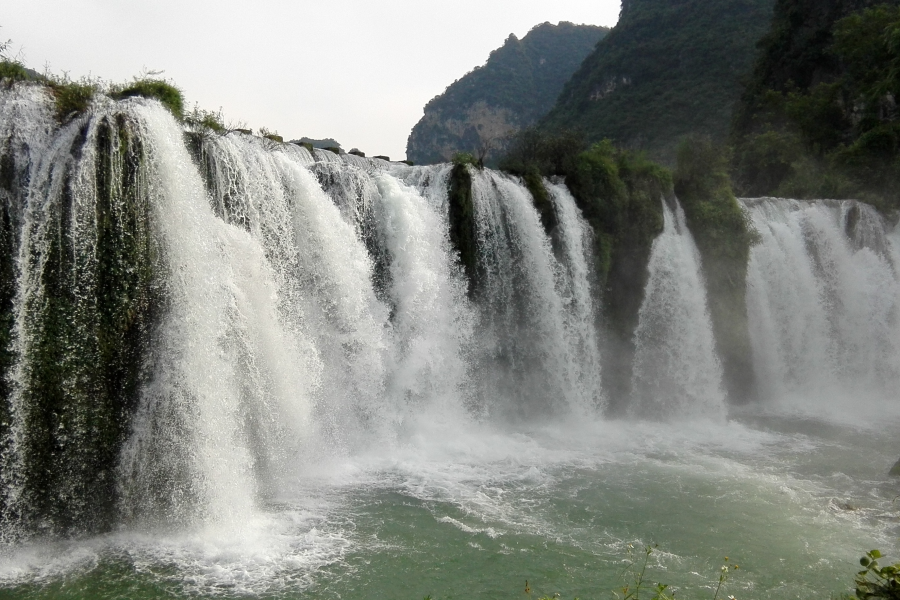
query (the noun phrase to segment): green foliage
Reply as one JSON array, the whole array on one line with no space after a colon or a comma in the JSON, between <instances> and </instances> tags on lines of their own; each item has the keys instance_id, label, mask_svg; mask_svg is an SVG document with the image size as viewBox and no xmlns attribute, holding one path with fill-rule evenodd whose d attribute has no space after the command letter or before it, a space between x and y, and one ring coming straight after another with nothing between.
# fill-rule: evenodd
<instances>
[{"instance_id":1,"label":"green foliage","mask_svg":"<svg viewBox=\"0 0 900 600\"><path fill-rule=\"evenodd\" d=\"M275 131L270 130L265 127L261 127L259 130L259 135L264 138L270 141L278 143L284 143L284 138Z\"/></svg>"},{"instance_id":2,"label":"green foliage","mask_svg":"<svg viewBox=\"0 0 900 600\"><path fill-rule=\"evenodd\" d=\"M558 225L558 220L549 193L544 184L543 178L539 172L535 170L530 170L523 175L523 183L528 190L532 197L534 205L538 212L543 226L548 235L551 235L553 231Z\"/></svg>"},{"instance_id":3,"label":"green foliage","mask_svg":"<svg viewBox=\"0 0 900 600\"><path fill-rule=\"evenodd\" d=\"M563 22L556 26L546 23L536 26L521 41L511 34L502 47L492 52L485 65L476 68L449 86L444 93L430 101L425 108L425 115L414 127L408 140L407 157L419 164L429 164L446 160L452 155L452 150L478 152L484 132L479 133L474 116L486 109L505 115L506 123L517 129L530 126L551 109L565 83L608 30L604 28ZM505 141L499 139L493 141L501 151Z\"/></svg>"},{"instance_id":4,"label":"green foliage","mask_svg":"<svg viewBox=\"0 0 900 600\"><path fill-rule=\"evenodd\" d=\"M132 97L141 97L155 99L161 103L179 120L184 119L184 100L182 92L170 82L155 78L140 78L128 85L113 87L108 94L115 99L122 99Z\"/></svg>"},{"instance_id":5,"label":"green foliage","mask_svg":"<svg viewBox=\"0 0 900 600\"><path fill-rule=\"evenodd\" d=\"M578 156L587 149L587 144L582 133L576 130L566 130L550 132L533 127L522 130L514 137L506 154L499 162L500 169L523 177L530 170L549 176L554 175L563 176L572 171Z\"/></svg>"},{"instance_id":6,"label":"green foliage","mask_svg":"<svg viewBox=\"0 0 900 600\"><path fill-rule=\"evenodd\" d=\"M880 599L893 600L900 600L900 563L882 567L878 564L878 559L883 558L879 550L872 550L859 560L864 569L858 572L855 578L855 593L858 600Z\"/></svg>"},{"instance_id":7,"label":"green foliage","mask_svg":"<svg viewBox=\"0 0 900 600\"><path fill-rule=\"evenodd\" d=\"M751 246L758 241L758 236L748 216L737 201L732 191L728 169L731 153L706 137L691 137L684 140L679 147L673 188L684 210L687 221L698 247L706 280L710 310L717 347L722 360L726 383L731 401L745 401L750 399L754 386L745 297L747 268Z\"/></svg>"},{"instance_id":8,"label":"green foliage","mask_svg":"<svg viewBox=\"0 0 900 600\"><path fill-rule=\"evenodd\" d=\"M624 0L618 24L586 59L564 88L554 108L543 120L541 126L548 129L580 128L591 142L609 138L620 146L646 150L653 159L668 165L673 164L678 141L686 135L699 132L722 142L728 135L733 105L741 90L741 78L752 66L755 44L768 28L774 0Z\"/></svg>"},{"instance_id":9,"label":"green foliage","mask_svg":"<svg viewBox=\"0 0 900 600\"><path fill-rule=\"evenodd\" d=\"M764 41L754 77L743 99L735 122L734 139L737 150L734 165L736 182L742 194L753 195L775 194L804 198L860 198L886 210L900 208L900 117L896 102L900 94L900 7L896 1L868 8L863 0L829 0L823 5L802 5L794 0L779 0L772 32ZM805 23L816 35L804 37L797 24Z\"/></svg>"},{"instance_id":10,"label":"green foliage","mask_svg":"<svg viewBox=\"0 0 900 600\"><path fill-rule=\"evenodd\" d=\"M452 156L451 162L455 166L463 166L465 165L480 166L477 159L473 154L466 152L458 152Z\"/></svg>"},{"instance_id":11,"label":"green foliage","mask_svg":"<svg viewBox=\"0 0 900 600\"><path fill-rule=\"evenodd\" d=\"M0 42L0 82L13 83L19 81L26 81L34 79L33 74L28 71L21 61L7 56L7 51L11 43L11 39L4 42Z\"/></svg>"},{"instance_id":12,"label":"green foliage","mask_svg":"<svg viewBox=\"0 0 900 600\"><path fill-rule=\"evenodd\" d=\"M225 133L227 130L221 108L218 112L209 111L201 109L195 104L194 108L189 112L184 115L184 122L190 126L200 130L221 134Z\"/></svg>"},{"instance_id":13,"label":"green foliage","mask_svg":"<svg viewBox=\"0 0 900 600\"><path fill-rule=\"evenodd\" d=\"M551 233L557 222L541 177L562 176L593 233L594 277L603 292L601 298L603 318L613 335L609 343L622 346L607 353L608 359L606 384L615 397L627 398L628 377L616 375L627 372L633 334L647 278L647 265L653 241L663 230L662 198L671 194L672 180L668 170L652 162L642 153L617 149L611 141L605 140L588 148L580 134L572 131L555 133L529 128L519 134L500 164L505 170L521 177L531 193L546 230Z\"/></svg>"},{"instance_id":14,"label":"green foliage","mask_svg":"<svg viewBox=\"0 0 900 600\"><path fill-rule=\"evenodd\" d=\"M662 232L663 224L661 200L671 193L671 175L669 171L650 161L644 154L616 149L608 139L593 146L578 156L573 169L567 176L567 183L586 219L594 229L598 279L607 292L604 298L606 314L611 326L625 338L631 337L646 280L646 266L653 240Z\"/></svg>"},{"instance_id":15,"label":"green foliage","mask_svg":"<svg viewBox=\"0 0 900 600\"><path fill-rule=\"evenodd\" d=\"M32 77L24 66L20 62L9 60L0 60L0 81L10 83L20 81L25 81L32 80Z\"/></svg>"},{"instance_id":16,"label":"green foliage","mask_svg":"<svg viewBox=\"0 0 900 600\"><path fill-rule=\"evenodd\" d=\"M52 80L49 87L55 99L57 118L61 123L75 116L84 113L88 108L96 93L100 91L99 84L86 80L75 82L64 80Z\"/></svg>"}]
</instances>

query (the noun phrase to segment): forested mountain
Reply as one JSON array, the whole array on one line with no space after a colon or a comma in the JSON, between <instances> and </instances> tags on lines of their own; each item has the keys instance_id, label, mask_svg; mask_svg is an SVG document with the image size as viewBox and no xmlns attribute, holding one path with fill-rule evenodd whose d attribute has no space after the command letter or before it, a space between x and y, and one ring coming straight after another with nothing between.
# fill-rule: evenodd
<instances>
[{"instance_id":1,"label":"forested mountain","mask_svg":"<svg viewBox=\"0 0 900 600\"><path fill-rule=\"evenodd\" d=\"M448 87L445 92L428 103L423 117L413 129L408 141L407 158L418 164L447 161L458 151L468 151L489 159L503 149L507 136L533 124L552 107L565 83L608 30L608 28L562 22L557 25L546 23L536 26L521 40L511 34L502 47L492 52L485 65L478 67Z\"/></svg>"},{"instance_id":2,"label":"forested mountain","mask_svg":"<svg viewBox=\"0 0 900 600\"><path fill-rule=\"evenodd\" d=\"M762 40L755 68L736 112L732 142L735 148L734 178L740 192L747 195L779 195L806 198L863 198L884 208L895 208L900 187L900 120L896 100L900 95L900 0L777 0L770 33Z\"/></svg>"},{"instance_id":3,"label":"forested mountain","mask_svg":"<svg viewBox=\"0 0 900 600\"><path fill-rule=\"evenodd\" d=\"M727 138L734 104L740 95L742 77L748 73L753 63L756 43L767 31L771 22L774 0L624 0L619 23L584 62L565 87L558 102L542 124L548 129L574 129L582 131L591 142L609 138L619 145L647 151L652 158L670 164L674 162L675 149L680 139L688 134L704 134L720 141Z\"/></svg>"}]
</instances>

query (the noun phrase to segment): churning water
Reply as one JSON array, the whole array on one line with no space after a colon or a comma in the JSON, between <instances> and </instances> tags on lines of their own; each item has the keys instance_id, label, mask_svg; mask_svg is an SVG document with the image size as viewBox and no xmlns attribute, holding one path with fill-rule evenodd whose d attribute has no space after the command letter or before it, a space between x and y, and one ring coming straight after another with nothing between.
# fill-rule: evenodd
<instances>
[{"instance_id":1,"label":"churning water","mask_svg":"<svg viewBox=\"0 0 900 600\"><path fill-rule=\"evenodd\" d=\"M742 566L726 585L735 596L816 598L849 588L858 554L875 547L896 551L899 485L884 476L897 457L898 291L899 244L892 229L870 207L852 202L744 201L762 240L752 251L748 280L748 313L762 399L752 406L729 409L714 341L700 259L678 202L664 203L665 229L653 246L635 341L629 419L607 420L601 368L602 337L592 233L564 184L545 181L556 225L548 232L524 184L498 172L471 170L471 220L477 251L477 285L471 286L450 241L449 166L410 167L277 143L235 132L220 136L185 130L154 101L97 99L88 113L57 127L50 100L39 87L15 86L0 93L3 222L0 299L3 380L0 598L258 597L263 598L514 597L525 592L592 598L619 587L628 545L661 544L650 563L651 578L675 585L681 597L710 597L725 555Z\"/></svg>"}]
</instances>

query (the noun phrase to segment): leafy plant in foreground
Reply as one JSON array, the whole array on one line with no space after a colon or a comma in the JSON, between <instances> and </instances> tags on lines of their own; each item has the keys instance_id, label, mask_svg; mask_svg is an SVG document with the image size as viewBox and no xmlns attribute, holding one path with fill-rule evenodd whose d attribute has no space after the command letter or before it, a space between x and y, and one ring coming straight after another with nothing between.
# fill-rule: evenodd
<instances>
[{"instance_id":1,"label":"leafy plant in foreground","mask_svg":"<svg viewBox=\"0 0 900 600\"><path fill-rule=\"evenodd\" d=\"M883 557L879 550L872 550L859 560L864 569L858 572L855 578L855 592L857 600L879 599L900 600L900 563L882 567L877 560Z\"/></svg>"}]
</instances>

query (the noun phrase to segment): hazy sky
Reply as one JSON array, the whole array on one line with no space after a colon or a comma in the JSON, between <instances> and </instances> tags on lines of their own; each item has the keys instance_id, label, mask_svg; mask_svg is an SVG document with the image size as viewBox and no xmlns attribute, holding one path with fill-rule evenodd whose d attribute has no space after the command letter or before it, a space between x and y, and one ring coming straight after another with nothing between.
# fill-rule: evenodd
<instances>
[{"instance_id":1,"label":"hazy sky","mask_svg":"<svg viewBox=\"0 0 900 600\"><path fill-rule=\"evenodd\" d=\"M161 70L182 89L189 104L212 110L222 108L227 121L275 130L289 140L302 136L335 138L347 149L358 147L369 155L386 154L395 160L405 158L406 140L413 125L422 117L424 105L462 75L479 65L513 32L521 39L536 23L566 21L612 26L618 19L620 0L264 0L241 2L228 0L5 0L0 17L0 40L12 39L12 54L18 52L27 65L41 72L46 65L55 73L68 72L74 79L88 74L112 81L126 81L145 70Z\"/></svg>"}]
</instances>

